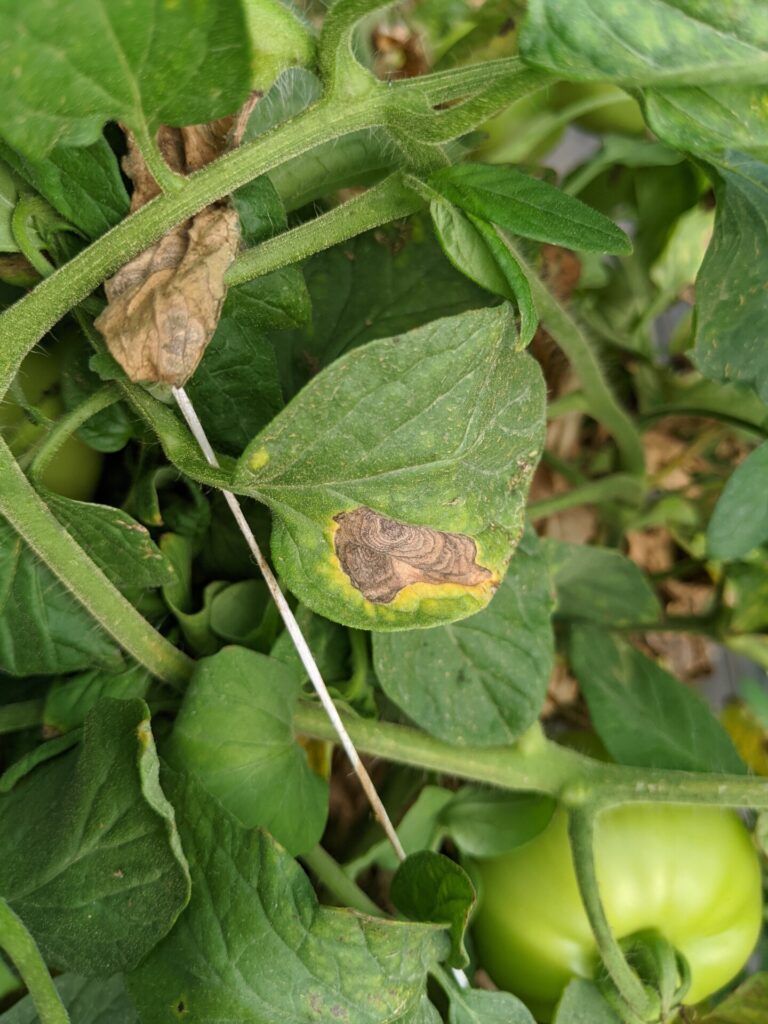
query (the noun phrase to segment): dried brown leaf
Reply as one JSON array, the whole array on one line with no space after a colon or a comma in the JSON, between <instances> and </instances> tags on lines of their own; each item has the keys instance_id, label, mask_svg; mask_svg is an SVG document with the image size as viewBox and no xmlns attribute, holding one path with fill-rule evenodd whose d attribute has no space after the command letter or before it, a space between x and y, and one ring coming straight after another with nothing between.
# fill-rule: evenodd
<instances>
[{"instance_id":1,"label":"dried brown leaf","mask_svg":"<svg viewBox=\"0 0 768 1024\"><path fill-rule=\"evenodd\" d=\"M193 374L217 326L226 291L223 276L236 255L239 242L239 224L236 212L226 202L212 205L172 231L127 264L105 284L108 306L95 322L105 338L110 352L133 382L161 382L180 386ZM178 173L193 173L225 151L233 119L227 118L212 123L181 128L161 127L157 136L158 147L168 166ZM160 193L133 139L130 135L123 167L134 183L130 210L136 211Z\"/></svg>"},{"instance_id":2,"label":"dried brown leaf","mask_svg":"<svg viewBox=\"0 0 768 1024\"><path fill-rule=\"evenodd\" d=\"M225 294L224 274L234 258L240 240L237 212L226 205L204 209L187 224L175 230L123 267L105 286L109 303L95 324L104 335L109 349L132 381L160 381L178 386L183 384L194 372L217 325Z\"/></svg>"}]
</instances>

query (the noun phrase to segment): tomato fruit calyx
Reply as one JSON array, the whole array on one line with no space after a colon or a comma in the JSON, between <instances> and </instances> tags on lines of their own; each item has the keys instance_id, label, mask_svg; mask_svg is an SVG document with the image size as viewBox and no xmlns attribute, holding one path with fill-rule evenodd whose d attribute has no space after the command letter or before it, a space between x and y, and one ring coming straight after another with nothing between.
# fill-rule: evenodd
<instances>
[{"instance_id":1,"label":"tomato fruit calyx","mask_svg":"<svg viewBox=\"0 0 768 1024\"><path fill-rule=\"evenodd\" d=\"M643 1019L649 1024L671 1020L683 1002L691 984L690 967L686 958L661 932L655 929L646 929L621 939L620 946L629 964L641 980L648 999L648 1010ZM609 1003L620 1013L625 1008L608 976L597 978L598 985Z\"/></svg>"}]
</instances>

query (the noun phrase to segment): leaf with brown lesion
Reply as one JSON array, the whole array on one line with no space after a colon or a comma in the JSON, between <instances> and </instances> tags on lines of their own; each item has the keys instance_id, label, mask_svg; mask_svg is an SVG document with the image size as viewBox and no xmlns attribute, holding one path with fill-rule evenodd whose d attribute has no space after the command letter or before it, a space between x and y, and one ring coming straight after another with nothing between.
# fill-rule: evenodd
<instances>
[{"instance_id":1,"label":"leaf with brown lesion","mask_svg":"<svg viewBox=\"0 0 768 1024\"><path fill-rule=\"evenodd\" d=\"M160 382L180 386L193 374L216 328L226 293L224 277L237 252L240 237L238 215L227 200L213 204L170 232L122 268L105 284L108 306L95 322L104 336L110 352L133 382ZM168 166L180 173L191 173L210 162L227 149L231 120L227 119L207 125L159 129L157 144ZM135 183L131 201L132 213L161 192L149 171L134 140L129 135L129 149L122 166Z\"/></svg>"},{"instance_id":2,"label":"leaf with brown lesion","mask_svg":"<svg viewBox=\"0 0 768 1024\"><path fill-rule=\"evenodd\" d=\"M476 564L477 548L475 541L467 535L436 530L429 527L412 525L381 515L366 507L360 507L333 517L339 525L334 537L335 550L341 566L355 588L372 603L389 603L407 586L415 583L476 585L492 578L491 570Z\"/></svg>"}]
</instances>

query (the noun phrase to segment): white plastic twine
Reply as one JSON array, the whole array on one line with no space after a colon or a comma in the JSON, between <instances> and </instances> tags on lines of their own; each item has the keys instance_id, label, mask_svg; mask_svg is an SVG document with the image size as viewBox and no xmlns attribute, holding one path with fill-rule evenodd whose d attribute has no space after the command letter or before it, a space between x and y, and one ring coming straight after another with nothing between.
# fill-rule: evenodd
<instances>
[{"instance_id":1,"label":"white plastic twine","mask_svg":"<svg viewBox=\"0 0 768 1024\"><path fill-rule=\"evenodd\" d=\"M270 567L260 549L236 496L227 490L222 490L223 495L248 546L261 572L302 663L359 780L374 814L380 823L399 860L404 860L406 855L395 829L368 773L359 756L334 704L314 658L297 621ZM173 395L188 426L209 465L219 468L219 463L191 401L183 387L172 387Z\"/></svg>"}]
</instances>

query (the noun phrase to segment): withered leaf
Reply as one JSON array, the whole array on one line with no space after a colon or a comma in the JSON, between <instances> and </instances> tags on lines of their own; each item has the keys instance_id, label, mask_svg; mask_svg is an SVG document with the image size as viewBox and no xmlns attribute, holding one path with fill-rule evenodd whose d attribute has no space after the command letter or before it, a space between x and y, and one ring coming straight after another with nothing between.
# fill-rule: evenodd
<instances>
[{"instance_id":1,"label":"withered leaf","mask_svg":"<svg viewBox=\"0 0 768 1024\"><path fill-rule=\"evenodd\" d=\"M184 224L179 226L131 261L105 284L108 306L95 322L104 336L110 352L133 382L161 382L181 386L194 372L216 328L226 292L223 276L236 255L239 242L238 213L226 202L211 205ZM229 119L208 125L196 125L179 129L162 127L157 135L158 147L169 166L177 172L189 173L207 164L225 149ZM134 184L130 210L135 211L160 192L132 138L123 165Z\"/></svg>"},{"instance_id":2,"label":"withered leaf","mask_svg":"<svg viewBox=\"0 0 768 1024\"><path fill-rule=\"evenodd\" d=\"M476 564L477 547L473 539L463 534L445 532L422 526L409 525L381 515L364 506L333 517L339 525L334 538L336 554L343 569L354 586L372 603L390 603L404 587L414 583L476 585L490 578L492 574L488 569Z\"/></svg>"},{"instance_id":3,"label":"withered leaf","mask_svg":"<svg viewBox=\"0 0 768 1024\"><path fill-rule=\"evenodd\" d=\"M96 321L96 326L105 336L109 350L132 381L160 381L175 385L182 385L194 372L217 325L225 294L224 274L235 256L239 240L237 211L227 206L206 208L182 228L177 229L123 267L105 286L109 304Z\"/></svg>"}]
</instances>

